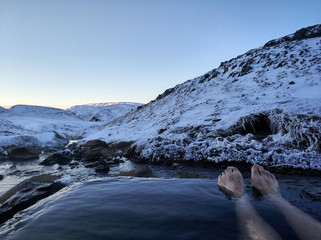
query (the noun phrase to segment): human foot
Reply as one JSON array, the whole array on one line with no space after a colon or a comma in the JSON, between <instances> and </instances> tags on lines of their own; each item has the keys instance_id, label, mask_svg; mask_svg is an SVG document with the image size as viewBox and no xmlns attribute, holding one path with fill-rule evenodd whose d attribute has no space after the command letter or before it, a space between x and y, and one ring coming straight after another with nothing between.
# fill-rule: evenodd
<instances>
[{"instance_id":1,"label":"human foot","mask_svg":"<svg viewBox=\"0 0 321 240\"><path fill-rule=\"evenodd\" d=\"M244 194L244 187L243 178L241 174L237 168L233 167L228 167L218 178L218 184L221 190L230 197L235 198L241 198Z\"/></svg>"},{"instance_id":2,"label":"human foot","mask_svg":"<svg viewBox=\"0 0 321 240\"><path fill-rule=\"evenodd\" d=\"M277 190L279 186L275 176L268 171L263 169L263 167L256 164L254 164L251 169L251 180L252 186L256 188L262 195L269 194L273 194L277 193Z\"/></svg>"}]
</instances>

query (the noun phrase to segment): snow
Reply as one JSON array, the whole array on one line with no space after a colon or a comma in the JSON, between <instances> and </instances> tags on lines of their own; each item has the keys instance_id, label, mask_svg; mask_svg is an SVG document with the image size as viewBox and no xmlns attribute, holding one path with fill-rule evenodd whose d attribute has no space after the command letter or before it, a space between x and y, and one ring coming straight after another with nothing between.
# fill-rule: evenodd
<instances>
[{"instance_id":1,"label":"snow","mask_svg":"<svg viewBox=\"0 0 321 240\"><path fill-rule=\"evenodd\" d=\"M68 110L74 113L80 118L86 121L91 121L108 122L113 120L129 112L138 109L136 108L140 106L143 105L139 103L127 102L109 102L105 103L94 103L90 104L80 105L73 106L67 109Z\"/></svg>"},{"instance_id":2,"label":"snow","mask_svg":"<svg viewBox=\"0 0 321 240\"><path fill-rule=\"evenodd\" d=\"M73 180L71 176L69 175L64 175L59 179L54 182L59 182L65 185L68 185L73 182Z\"/></svg>"},{"instance_id":3,"label":"snow","mask_svg":"<svg viewBox=\"0 0 321 240\"><path fill-rule=\"evenodd\" d=\"M14 145L23 146L34 146L42 148L47 147L63 147L72 139L76 139L80 137L85 129L91 127L96 127L104 123L102 122L97 123L95 122L86 121L80 118L74 113L68 110L39 106L21 105L16 105L7 110L0 112L0 146L5 147ZM126 108L121 103L119 106L119 112L117 112L117 103L112 104L114 115L116 116L126 113ZM106 106L103 104L92 105L93 110L96 114L100 114L102 118L106 118L101 107ZM141 104L127 104L133 107ZM94 109L99 107L99 109L94 110Z\"/></svg>"},{"instance_id":4,"label":"snow","mask_svg":"<svg viewBox=\"0 0 321 240\"><path fill-rule=\"evenodd\" d=\"M244 161L266 165L291 164L295 167L321 169L320 143L321 113L321 37L282 42L278 45L254 49L238 57L222 63L220 67L192 80L185 82L166 92L156 100L151 102L143 107L97 129L87 129L84 140L99 139L109 142L116 141L135 141L137 157L155 161L167 159L177 160L181 159L198 161L205 159L213 161ZM243 134L230 130L245 122L251 123L255 118L253 115L263 114L268 120L272 133L259 141L255 135ZM229 139L220 136L229 133Z\"/></svg>"}]
</instances>

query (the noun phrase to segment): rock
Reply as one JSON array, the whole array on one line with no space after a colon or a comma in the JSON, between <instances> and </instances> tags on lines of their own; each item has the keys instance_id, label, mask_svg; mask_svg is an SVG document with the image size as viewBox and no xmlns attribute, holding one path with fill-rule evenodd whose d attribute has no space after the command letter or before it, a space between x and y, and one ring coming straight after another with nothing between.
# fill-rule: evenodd
<instances>
[{"instance_id":1,"label":"rock","mask_svg":"<svg viewBox=\"0 0 321 240\"><path fill-rule=\"evenodd\" d=\"M100 161L97 165L95 169L96 172L99 173L108 173L110 169L109 165L104 161Z\"/></svg>"},{"instance_id":2,"label":"rock","mask_svg":"<svg viewBox=\"0 0 321 240\"><path fill-rule=\"evenodd\" d=\"M109 148L108 144L106 142L99 140L91 140L81 146L84 148L87 148L92 149L100 147L103 148Z\"/></svg>"},{"instance_id":3,"label":"rock","mask_svg":"<svg viewBox=\"0 0 321 240\"><path fill-rule=\"evenodd\" d=\"M127 176L140 177L151 178L155 178L157 177L154 173L150 168L144 167L145 168L141 168L134 170L126 172L124 172L113 176Z\"/></svg>"},{"instance_id":4,"label":"rock","mask_svg":"<svg viewBox=\"0 0 321 240\"><path fill-rule=\"evenodd\" d=\"M79 165L79 163L75 161L71 161L69 164L69 166L74 167Z\"/></svg>"},{"instance_id":5,"label":"rock","mask_svg":"<svg viewBox=\"0 0 321 240\"><path fill-rule=\"evenodd\" d=\"M67 149L72 150L76 150L78 148L78 144L75 142L72 143L67 145Z\"/></svg>"},{"instance_id":6,"label":"rock","mask_svg":"<svg viewBox=\"0 0 321 240\"><path fill-rule=\"evenodd\" d=\"M20 147L14 146L16 147L11 147L8 151L8 153L9 159L14 160L27 160L39 158L40 150L36 148L32 147Z\"/></svg>"},{"instance_id":7,"label":"rock","mask_svg":"<svg viewBox=\"0 0 321 240\"><path fill-rule=\"evenodd\" d=\"M0 175L0 181L4 179L4 176L2 175Z\"/></svg>"},{"instance_id":8,"label":"rock","mask_svg":"<svg viewBox=\"0 0 321 240\"><path fill-rule=\"evenodd\" d=\"M55 164L64 165L66 165L70 163L71 161L71 157L69 156L67 156L61 153L54 153L48 157L43 161L40 164L40 165L51 166Z\"/></svg>"},{"instance_id":9,"label":"rock","mask_svg":"<svg viewBox=\"0 0 321 240\"><path fill-rule=\"evenodd\" d=\"M114 152L102 147L98 147L93 149L92 149L85 152L82 156L82 161L87 162L91 162L99 160L102 158L107 159L111 158L115 156L115 154Z\"/></svg>"},{"instance_id":10,"label":"rock","mask_svg":"<svg viewBox=\"0 0 321 240\"><path fill-rule=\"evenodd\" d=\"M195 173L187 171L181 170L179 170L176 176L178 178L207 178L209 177L205 176Z\"/></svg>"},{"instance_id":11,"label":"rock","mask_svg":"<svg viewBox=\"0 0 321 240\"><path fill-rule=\"evenodd\" d=\"M8 155L7 151L6 151L0 147L0 160L7 160L9 158Z\"/></svg>"},{"instance_id":12,"label":"rock","mask_svg":"<svg viewBox=\"0 0 321 240\"><path fill-rule=\"evenodd\" d=\"M8 191L0 197L0 224L3 223L12 217L18 212L27 208L34 204L38 201L51 195L63 188L65 186L63 183L55 181L61 177L59 176L48 174L42 174L44 175L35 176L25 180L20 183Z\"/></svg>"},{"instance_id":13,"label":"rock","mask_svg":"<svg viewBox=\"0 0 321 240\"><path fill-rule=\"evenodd\" d=\"M92 162L90 162L86 164L85 165L86 168L94 168L96 172L101 173L108 173L110 169L110 162L106 162L104 159L100 159L100 160Z\"/></svg>"}]
</instances>

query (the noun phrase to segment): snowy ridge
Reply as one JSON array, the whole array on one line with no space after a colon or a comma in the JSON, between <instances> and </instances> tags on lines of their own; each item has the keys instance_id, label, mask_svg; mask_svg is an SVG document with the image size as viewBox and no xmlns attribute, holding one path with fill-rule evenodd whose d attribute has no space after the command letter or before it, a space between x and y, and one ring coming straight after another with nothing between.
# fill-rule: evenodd
<instances>
[{"instance_id":1,"label":"snowy ridge","mask_svg":"<svg viewBox=\"0 0 321 240\"><path fill-rule=\"evenodd\" d=\"M96 127L102 124L102 123L86 121L80 118L72 111L55 108L25 105L17 105L8 109L0 108L0 146L5 147L16 145L19 146L34 146L42 148L47 147L61 147L67 144L69 140L81 138L81 136L85 129L91 127ZM84 106L80 105L72 108L92 115L101 121L108 122L136 108L142 104L136 103L97 103L90 106L90 112L87 105Z\"/></svg>"},{"instance_id":2,"label":"snowy ridge","mask_svg":"<svg viewBox=\"0 0 321 240\"><path fill-rule=\"evenodd\" d=\"M0 106L0 113L7 111L8 110Z\"/></svg>"},{"instance_id":3,"label":"snowy ridge","mask_svg":"<svg viewBox=\"0 0 321 240\"><path fill-rule=\"evenodd\" d=\"M20 105L16 105L4 112L0 113L0 146L10 146L14 145L23 146L50 147L62 146L68 143L68 139L78 137L85 127L89 127L89 124L78 118L74 113L60 109L40 106Z\"/></svg>"},{"instance_id":4,"label":"snowy ridge","mask_svg":"<svg viewBox=\"0 0 321 240\"><path fill-rule=\"evenodd\" d=\"M136 108L140 106L143 105L139 103L127 102L108 102L106 103L94 103L82 105L79 105L73 106L67 109L68 110L74 113L80 118L86 121L107 122L109 122L129 112L138 109Z\"/></svg>"},{"instance_id":5,"label":"snowy ridge","mask_svg":"<svg viewBox=\"0 0 321 240\"><path fill-rule=\"evenodd\" d=\"M284 165L308 169L321 169L320 139L321 119L321 25L316 25L279 39L271 41L263 47L251 50L243 55L222 63L218 68L210 71L202 76L195 78L166 91L155 100L135 111L97 129L88 129L83 140L100 139L107 141L136 141L135 152L137 158L146 159L153 161L182 160L205 160L217 162L224 161L243 161L268 165Z\"/></svg>"}]
</instances>

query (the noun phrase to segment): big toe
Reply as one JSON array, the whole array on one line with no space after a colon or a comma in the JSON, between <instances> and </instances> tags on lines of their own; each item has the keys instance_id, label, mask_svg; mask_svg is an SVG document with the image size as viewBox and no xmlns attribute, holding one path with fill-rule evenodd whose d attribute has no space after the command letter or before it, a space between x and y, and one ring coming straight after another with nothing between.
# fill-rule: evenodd
<instances>
[{"instance_id":1,"label":"big toe","mask_svg":"<svg viewBox=\"0 0 321 240\"><path fill-rule=\"evenodd\" d=\"M260 165L256 164L254 164L251 169L251 173L254 174L260 174L260 170L258 169L260 169Z\"/></svg>"}]
</instances>

